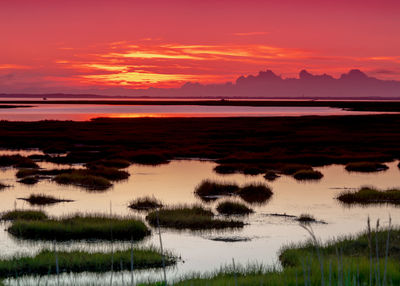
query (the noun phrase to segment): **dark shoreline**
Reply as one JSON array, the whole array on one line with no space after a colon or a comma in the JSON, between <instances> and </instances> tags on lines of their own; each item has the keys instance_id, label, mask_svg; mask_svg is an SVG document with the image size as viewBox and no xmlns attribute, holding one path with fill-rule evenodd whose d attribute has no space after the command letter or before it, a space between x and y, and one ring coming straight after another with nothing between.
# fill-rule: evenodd
<instances>
[{"instance_id":1,"label":"dark shoreline","mask_svg":"<svg viewBox=\"0 0 400 286\"><path fill-rule=\"evenodd\" d=\"M324 107L339 108L354 111L375 111L400 112L400 101L367 101L345 100L239 100L235 99L225 100L146 100L76 100L21 100L5 101L0 99L0 104L5 104L1 106L10 106L7 108L12 108L15 106L9 104L61 104L70 104L105 105L188 105L211 106L239 106L262 107L290 107ZM15 107L33 107L20 105Z\"/></svg>"},{"instance_id":2,"label":"dark shoreline","mask_svg":"<svg viewBox=\"0 0 400 286\"><path fill-rule=\"evenodd\" d=\"M176 158L204 158L213 159L231 172L241 172L247 174L260 174L270 170L282 170L289 168L309 168L306 166L320 166L332 164L344 164L363 161L376 162L384 162L400 159L400 115L353 115L351 116L326 116L239 118L152 118L114 119L102 118L89 121L55 121L15 122L3 121L0 125L0 148L17 149L39 148L46 153L69 153L67 157L52 159L59 163L87 163L105 159L124 159L134 163L157 165Z\"/></svg>"}]
</instances>

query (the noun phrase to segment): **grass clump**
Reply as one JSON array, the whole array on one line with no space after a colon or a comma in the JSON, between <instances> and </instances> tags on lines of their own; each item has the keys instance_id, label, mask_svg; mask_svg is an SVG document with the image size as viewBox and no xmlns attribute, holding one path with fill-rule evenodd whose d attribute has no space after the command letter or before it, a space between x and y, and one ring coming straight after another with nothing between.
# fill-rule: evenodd
<instances>
[{"instance_id":1,"label":"grass clump","mask_svg":"<svg viewBox=\"0 0 400 286\"><path fill-rule=\"evenodd\" d=\"M221 214L228 215L247 215L254 212L254 211L242 203L227 201L218 204L217 209L216 207L217 211Z\"/></svg>"},{"instance_id":2,"label":"grass clump","mask_svg":"<svg viewBox=\"0 0 400 286\"><path fill-rule=\"evenodd\" d=\"M393 204L397 205L400 204L400 189L391 189L383 191L375 189L371 187L363 187L356 191L346 191L341 193L337 198L340 202L347 204L380 204L384 203Z\"/></svg>"},{"instance_id":3,"label":"grass clump","mask_svg":"<svg viewBox=\"0 0 400 286\"><path fill-rule=\"evenodd\" d=\"M75 171L78 173L85 174L92 176L96 176L105 178L112 181L118 181L126 179L131 175L128 172L119 170L117 168L113 168L100 166L93 166L86 170L79 170Z\"/></svg>"},{"instance_id":4,"label":"grass clump","mask_svg":"<svg viewBox=\"0 0 400 286\"><path fill-rule=\"evenodd\" d=\"M206 209L201 206L195 206L180 206L162 209L157 211L150 212L146 217L147 221L153 226L157 226L158 224L163 227L167 227L177 229L186 229L197 230L212 229L235 228L239 228L244 226L244 223L240 221L230 220L215 219L211 210Z\"/></svg>"},{"instance_id":5,"label":"grass clump","mask_svg":"<svg viewBox=\"0 0 400 286\"><path fill-rule=\"evenodd\" d=\"M37 194L39 195L33 194L32 194L27 198L19 198L20 200L24 200L28 202L32 205L48 205L63 202L71 202L74 200L61 199L55 198L55 197L42 194Z\"/></svg>"},{"instance_id":6,"label":"grass clump","mask_svg":"<svg viewBox=\"0 0 400 286\"><path fill-rule=\"evenodd\" d=\"M167 158L163 155L158 153L146 152L125 152L122 154L120 154L120 156L129 160L130 162L138 164L147 165L155 165L166 164L169 162Z\"/></svg>"},{"instance_id":7,"label":"grass clump","mask_svg":"<svg viewBox=\"0 0 400 286\"><path fill-rule=\"evenodd\" d=\"M77 214L72 216L42 220L30 221L22 219L14 220L8 231L13 235L20 238L38 240L56 240L60 241L89 239L114 240L141 240L151 232L142 221L134 218L126 218L101 215L87 215Z\"/></svg>"},{"instance_id":8,"label":"grass clump","mask_svg":"<svg viewBox=\"0 0 400 286\"><path fill-rule=\"evenodd\" d=\"M222 164L220 165L216 165L218 166L214 167L214 171L219 174L233 174L237 172L238 171L236 167L228 164Z\"/></svg>"},{"instance_id":9,"label":"grass clump","mask_svg":"<svg viewBox=\"0 0 400 286\"><path fill-rule=\"evenodd\" d=\"M313 215L309 214L300 214L302 215L298 216L296 220L302 223L309 224L307 223L317 222L317 221Z\"/></svg>"},{"instance_id":10,"label":"grass clump","mask_svg":"<svg viewBox=\"0 0 400 286\"><path fill-rule=\"evenodd\" d=\"M281 165L280 170L281 172L286 175L292 175L301 170L312 170L312 167L308 165L300 164L287 164L282 166Z\"/></svg>"},{"instance_id":11,"label":"grass clump","mask_svg":"<svg viewBox=\"0 0 400 286\"><path fill-rule=\"evenodd\" d=\"M196 187L195 192L199 197L206 198L211 198L215 197L222 196L232 195L239 190L239 186L235 185L237 184L222 182L214 182L210 180L204 180Z\"/></svg>"},{"instance_id":12,"label":"grass clump","mask_svg":"<svg viewBox=\"0 0 400 286\"><path fill-rule=\"evenodd\" d=\"M9 187L9 186L4 184L0 182L0 190L4 189L5 188Z\"/></svg>"},{"instance_id":13,"label":"grass clump","mask_svg":"<svg viewBox=\"0 0 400 286\"><path fill-rule=\"evenodd\" d=\"M7 211L3 213L2 212L1 219L4 220L8 220L12 221L17 220L23 220L27 221L34 220L44 220L48 218L47 214L42 211L30 210L13 210L11 211Z\"/></svg>"},{"instance_id":14,"label":"grass clump","mask_svg":"<svg viewBox=\"0 0 400 286\"><path fill-rule=\"evenodd\" d=\"M118 267L114 267L114 271L130 270L131 266L131 250L120 250L112 252L89 252L82 250L68 251L57 251L57 254L52 250L44 249L33 256L27 256L17 255L13 257L0 259L0 277L12 277L26 275L40 275L57 274L55 259L55 255L57 255L59 268L61 272L73 272L77 273L84 272L105 272L110 270L112 260L116 261ZM163 266L163 256L158 250L150 248L146 249L133 249L134 265L135 269L140 269L159 268ZM171 255L164 255L165 266L176 264L176 258Z\"/></svg>"},{"instance_id":15,"label":"grass clump","mask_svg":"<svg viewBox=\"0 0 400 286\"><path fill-rule=\"evenodd\" d=\"M7 167L26 168L38 168L39 166L31 159L30 158L19 155L1 155L0 158L0 167Z\"/></svg>"},{"instance_id":16,"label":"grass clump","mask_svg":"<svg viewBox=\"0 0 400 286\"><path fill-rule=\"evenodd\" d=\"M384 164L376 162L351 162L353 163L348 163L345 167L346 170L350 172L374 172L383 171L388 169L388 166Z\"/></svg>"},{"instance_id":17,"label":"grass clump","mask_svg":"<svg viewBox=\"0 0 400 286\"><path fill-rule=\"evenodd\" d=\"M101 166L111 168L116 168L120 169L125 168L130 166L131 164L128 160L120 159L105 159L97 161L96 161L92 163L88 163L87 165L90 169L91 166Z\"/></svg>"},{"instance_id":18,"label":"grass clump","mask_svg":"<svg viewBox=\"0 0 400 286\"><path fill-rule=\"evenodd\" d=\"M266 172L264 176L265 179L269 181L273 181L279 177L280 177L277 173L271 170L270 170Z\"/></svg>"},{"instance_id":19,"label":"grass clump","mask_svg":"<svg viewBox=\"0 0 400 286\"><path fill-rule=\"evenodd\" d=\"M318 180L322 178L323 176L324 175L320 172L315 170L310 170L306 169L308 170L300 170L295 173L294 173L293 177L297 180Z\"/></svg>"},{"instance_id":20,"label":"grass clump","mask_svg":"<svg viewBox=\"0 0 400 286\"><path fill-rule=\"evenodd\" d=\"M80 172L73 172L71 173L64 173L56 176L54 179L57 183L67 185L73 185L85 188L90 190L99 191L106 190L112 186L111 182L105 178L97 176L84 174Z\"/></svg>"},{"instance_id":21,"label":"grass clump","mask_svg":"<svg viewBox=\"0 0 400 286\"><path fill-rule=\"evenodd\" d=\"M144 198L139 198L134 200L130 202L129 206L131 209L140 210L150 210L163 207L163 204L159 201L153 197L142 197Z\"/></svg>"},{"instance_id":22,"label":"grass clump","mask_svg":"<svg viewBox=\"0 0 400 286\"><path fill-rule=\"evenodd\" d=\"M37 176L32 176L28 177L25 177L17 181L20 183L28 185L33 185L39 182L39 180Z\"/></svg>"},{"instance_id":23,"label":"grass clump","mask_svg":"<svg viewBox=\"0 0 400 286\"><path fill-rule=\"evenodd\" d=\"M271 189L267 185L260 183L252 183L244 186L239 189L237 193L243 200L249 203L264 203L268 201L272 195L273 193Z\"/></svg>"}]
</instances>

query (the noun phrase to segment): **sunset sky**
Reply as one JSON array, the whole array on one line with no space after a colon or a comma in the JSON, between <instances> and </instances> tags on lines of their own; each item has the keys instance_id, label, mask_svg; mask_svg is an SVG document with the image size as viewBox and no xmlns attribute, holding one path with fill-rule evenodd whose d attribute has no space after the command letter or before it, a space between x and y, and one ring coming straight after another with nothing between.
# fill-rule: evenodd
<instances>
[{"instance_id":1,"label":"sunset sky","mask_svg":"<svg viewBox=\"0 0 400 286\"><path fill-rule=\"evenodd\" d=\"M256 74L261 70L271 69L284 77L295 77L302 68L314 73L329 73L336 77L352 68L359 68L369 75L383 79L400 79L400 1L394 1L227 1L160 1L47 0L14 0L0 2L0 93L16 93L77 92L144 88L153 87L180 87L184 82L219 83L234 81L239 75Z\"/></svg>"}]
</instances>

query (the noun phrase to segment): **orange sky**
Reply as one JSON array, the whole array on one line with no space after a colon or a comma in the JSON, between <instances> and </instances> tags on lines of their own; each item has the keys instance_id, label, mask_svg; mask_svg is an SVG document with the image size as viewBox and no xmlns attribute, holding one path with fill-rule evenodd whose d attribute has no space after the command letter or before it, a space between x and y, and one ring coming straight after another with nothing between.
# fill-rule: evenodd
<instances>
[{"instance_id":1,"label":"orange sky","mask_svg":"<svg viewBox=\"0 0 400 286\"><path fill-rule=\"evenodd\" d=\"M301 68L316 73L327 73L337 76L353 68L361 69L369 75L383 79L400 79L400 1L225 1L139 1L117 0L111 1L71 0L67 1L57 0L15 0L0 2L0 93L24 92L28 93L96 91L156 87L180 87L184 82L218 83L233 81L240 75L255 74L261 70L270 69L286 77L296 77Z\"/></svg>"}]
</instances>

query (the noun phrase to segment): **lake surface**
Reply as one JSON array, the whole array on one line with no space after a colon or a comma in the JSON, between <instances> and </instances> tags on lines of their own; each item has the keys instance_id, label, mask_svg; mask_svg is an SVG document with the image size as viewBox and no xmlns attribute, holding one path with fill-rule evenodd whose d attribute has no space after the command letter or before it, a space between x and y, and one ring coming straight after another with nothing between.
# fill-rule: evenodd
<instances>
[{"instance_id":1,"label":"lake surface","mask_svg":"<svg viewBox=\"0 0 400 286\"><path fill-rule=\"evenodd\" d=\"M375 225L376 219L380 219L382 226L386 226L390 214L394 225L400 225L400 208L389 205L380 205L345 207L334 198L344 189L355 189L368 184L382 189L400 187L400 171L396 162L388 163L389 170L372 174L348 173L341 164L315 168L325 175L319 182L300 182L288 176L283 176L272 182L268 182L261 176L248 176L240 174L220 175L212 171L217 164L211 161L175 160L168 164L154 167L138 165L133 165L125 169L131 174L130 179L115 183L111 190L100 193L89 192L77 187L58 185L51 181L42 181L32 187L16 182L16 169L6 168L0 170L0 183L14 186L0 191L0 212L16 208L31 209L30 204L17 198L27 197L32 193L41 193L74 200L74 202L57 204L42 208L51 215L63 215L77 212L94 213L111 213L121 215L144 215L127 208L128 203L135 198L153 195L167 205L202 203L194 193L195 187L204 179L234 182L240 185L252 182L264 182L273 188L274 195L266 204L252 206L256 212L243 220L248 223L243 229L232 231L205 231L199 232L162 229L162 238L165 249L174 253L182 258L176 267L170 268L167 273L170 280L195 272L213 271L224 265L231 264L233 258L237 264L258 263L279 266L277 255L281 247L288 244L306 241L309 237L296 221L290 218L270 216L271 213L285 213L290 215L311 214L327 224L312 224L317 237L324 241L343 235L355 234L365 229L368 216ZM5 231L0 231L0 245L3 255L12 255L18 253L33 253L44 246L52 247L52 243L36 243L15 239ZM71 242L58 244L58 248L73 249L85 247L87 249L102 250L111 248L111 243L96 243ZM106 274L86 274L73 274L77 284L92 279L108 279ZM137 279L161 278L161 271L141 271ZM159 245L159 239L154 230L152 236L138 245ZM0 154L41 154L37 151L2 151ZM130 274L126 272L115 275L119 279L128 281ZM113 248L127 248L130 244L113 243ZM44 168L53 168L58 166L50 163L39 163ZM233 239L240 240L236 242L215 241L215 239ZM204 204L215 211L216 202ZM11 280L11 284L18 285L17 281Z\"/></svg>"},{"instance_id":2,"label":"lake surface","mask_svg":"<svg viewBox=\"0 0 400 286\"><path fill-rule=\"evenodd\" d=\"M0 120L21 121L56 120L63 120L86 121L95 118L101 117L124 118L151 117L272 117L293 116L356 115L384 114L384 112L372 112L350 111L338 108L324 107L305 107L263 106L258 107L244 106L211 106L189 105L111 105L89 104L35 104L31 107L4 109L0 109Z\"/></svg>"}]
</instances>

